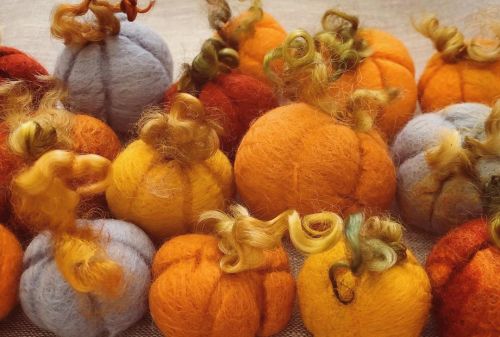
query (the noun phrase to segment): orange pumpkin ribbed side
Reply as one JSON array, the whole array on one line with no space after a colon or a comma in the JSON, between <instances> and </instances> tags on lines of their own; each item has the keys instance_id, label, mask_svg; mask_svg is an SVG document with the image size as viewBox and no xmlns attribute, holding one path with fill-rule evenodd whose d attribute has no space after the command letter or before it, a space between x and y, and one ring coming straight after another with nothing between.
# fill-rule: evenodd
<instances>
[{"instance_id":1,"label":"orange pumpkin ribbed side","mask_svg":"<svg viewBox=\"0 0 500 337\"><path fill-rule=\"evenodd\" d=\"M336 81L332 85L330 92L339 104L344 109L351 93L357 89L380 89L392 87L400 90L400 96L386 107L382 108L376 119L376 125L387 139L391 140L413 116L415 111L417 98L417 88L414 76L415 71L412 59L407 49L402 42L390 34L379 30L371 29L363 29L358 32L358 37L363 38L369 45L373 53L353 69L346 72Z\"/></svg>"},{"instance_id":2,"label":"orange pumpkin ribbed side","mask_svg":"<svg viewBox=\"0 0 500 337\"><path fill-rule=\"evenodd\" d=\"M0 320L6 317L15 305L17 302L19 282L22 270L22 263L23 253L21 245L14 235L2 225L0 223L0 305Z\"/></svg>"},{"instance_id":3,"label":"orange pumpkin ribbed side","mask_svg":"<svg viewBox=\"0 0 500 337\"><path fill-rule=\"evenodd\" d=\"M455 63L448 63L443 59L439 53L435 53L428 62L420 78L418 85L418 93L420 105L423 112L429 112L436 111L453 104L463 102L474 102L481 103L492 106L495 101L500 98L500 61L485 63L477 62L469 60L460 60Z\"/></svg>"},{"instance_id":4,"label":"orange pumpkin ribbed side","mask_svg":"<svg viewBox=\"0 0 500 337\"><path fill-rule=\"evenodd\" d=\"M222 255L218 248L217 238L209 235L190 234L176 237L164 244L156 254L153 265L154 280L150 292L150 308L153 319L162 332L170 337L201 337L234 336L244 337L269 336L277 333L285 327L291 316L295 295L295 283L290 273L287 255L282 248L266 252L264 265L255 270L232 274L226 274L221 271L219 264Z\"/></svg>"},{"instance_id":5,"label":"orange pumpkin ribbed side","mask_svg":"<svg viewBox=\"0 0 500 337\"><path fill-rule=\"evenodd\" d=\"M395 194L396 182L395 168L385 143L377 131L357 132L350 127L339 123L333 118L303 103L299 103L280 107L265 114L253 124L243 139L237 153L235 163L235 178L238 192L246 204L258 218L269 219L288 209L294 209L304 214L327 210L348 214L356 211L365 210L368 214L389 208Z\"/></svg>"},{"instance_id":6,"label":"orange pumpkin ribbed side","mask_svg":"<svg viewBox=\"0 0 500 337\"><path fill-rule=\"evenodd\" d=\"M8 220L9 214L9 199L10 183L14 173L22 165L22 161L20 157L11 152L8 143L8 139L10 130L6 122L2 122L0 125L0 221L4 222Z\"/></svg>"},{"instance_id":7,"label":"orange pumpkin ribbed side","mask_svg":"<svg viewBox=\"0 0 500 337\"><path fill-rule=\"evenodd\" d=\"M239 70L243 73L253 76L262 81L269 82L263 70L263 61L266 54L270 51L280 46L286 38L286 32L282 26L268 13L264 13L262 19L256 22L252 32L239 41L238 49L239 57ZM241 24L241 22L247 18L249 13L245 12L230 21L224 29L224 34L230 36Z\"/></svg>"}]
</instances>

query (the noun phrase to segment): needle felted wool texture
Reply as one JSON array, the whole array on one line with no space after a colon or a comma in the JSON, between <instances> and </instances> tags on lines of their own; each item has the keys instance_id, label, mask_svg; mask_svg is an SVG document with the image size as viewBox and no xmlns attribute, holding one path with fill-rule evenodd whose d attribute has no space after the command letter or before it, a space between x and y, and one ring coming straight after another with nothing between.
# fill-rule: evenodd
<instances>
[{"instance_id":1,"label":"needle felted wool texture","mask_svg":"<svg viewBox=\"0 0 500 337\"><path fill-rule=\"evenodd\" d=\"M7 46L0 46L0 83L6 80L13 80L15 79L31 81L36 81L36 75L48 75L47 70L33 58L21 51Z\"/></svg>"},{"instance_id":2,"label":"needle felted wool texture","mask_svg":"<svg viewBox=\"0 0 500 337\"><path fill-rule=\"evenodd\" d=\"M417 25L417 29L426 37L432 41L437 51L428 61L419 80L418 87L419 102L423 112L429 112L438 110L452 104L463 102L476 102L492 106L496 99L500 98L500 27L498 21L494 40L473 40L467 41L462 33L454 26L441 26L436 16L428 16Z\"/></svg>"},{"instance_id":3,"label":"needle felted wool texture","mask_svg":"<svg viewBox=\"0 0 500 337\"><path fill-rule=\"evenodd\" d=\"M496 336L500 335L500 315L499 311L500 295L498 287L500 283L500 248L492 244L488 229L488 221L484 219L476 219L452 230L434 246L427 260L426 268L430 278L433 289L435 311L437 315L440 329L440 337L465 337Z\"/></svg>"},{"instance_id":4,"label":"needle felted wool texture","mask_svg":"<svg viewBox=\"0 0 500 337\"><path fill-rule=\"evenodd\" d=\"M239 73L231 69L239 64L239 58L237 52L219 41L214 39L208 39L202 46L201 51L194 59L191 65L185 65L185 69L178 83L174 84L164 95L167 108L178 92L187 92L197 96L206 108L208 117L217 122L223 129L220 138L221 150L233 159L241 139L248 129L252 121L264 113L276 107L278 103L270 85L251 76Z\"/></svg>"},{"instance_id":5,"label":"needle felted wool texture","mask_svg":"<svg viewBox=\"0 0 500 337\"><path fill-rule=\"evenodd\" d=\"M18 293L19 281L22 269L23 250L18 240L7 228L0 224L0 307L0 320L5 318L16 304L18 300Z\"/></svg>"},{"instance_id":6,"label":"needle felted wool texture","mask_svg":"<svg viewBox=\"0 0 500 337\"><path fill-rule=\"evenodd\" d=\"M268 219L273 217L287 209L294 209L305 214L325 210L329 210L346 214L363 209L374 212L388 209L394 196L396 187L396 173L386 145L381 136L373 129L361 132L350 126L339 122L331 116L305 103L293 103L272 110L255 121L243 139L237 153L235 163L235 179L238 192L245 203L257 217Z\"/></svg>"},{"instance_id":7,"label":"needle felted wool texture","mask_svg":"<svg viewBox=\"0 0 500 337\"><path fill-rule=\"evenodd\" d=\"M383 251L384 241L395 233L401 234L401 230L389 229L388 232L375 239L371 238L366 241L367 246L349 246L348 237L326 252L312 255L306 259L297 279L298 296L302 318L308 330L316 337L419 337L428 317L431 304L431 290L429 280L423 268L404 245L400 246L401 251L397 253L386 246ZM360 250L372 251L374 263L371 267L352 268L353 263L345 262L355 259ZM348 270L336 276L336 282L332 278L332 267L337 264ZM392 260L389 268L384 270L376 270L387 261ZM376 231L378 227L371 227Z\"/></svg>"},{"instance_id":8,"label":"needle felted wool texture","mask_svg":"<svg viewBox=\"0 0 500 337\"><path fill-rule=\"evenodd\" d=\"M438 163L432 164L429 158L429 151L441 144L442 149L452 149L454 141L459 152L466 137L480 141L486 140L485 124L489 118L497 120L490 107L476 103L463 103L452 105L439 111L418 116L409 122L397 137L392 147L394 159L398 166L398 201L401 215L406 224L418 227L436 233L444 233L467 220L477 218L481 213L482 209L481 198L482 185L488 181L492 175L499 174L498 156L493 154L488 157L482 157L473 163L465 165L472 167L464 169L475 171L471 174L461 174L459 164L454 166L453 162L459 163L458 157L446 159L442 155L440 160L444 161L449 160L452 166L439 168ZM459 139L453 140L453 136L442 142L442 136L447 132L457 132Z\"/></svg>"},{"instance_id":9,"label":"needle felted wool texture","mask_svg":"<svg viewBox=\"0 0 500 337\"><path fill-rule=\"evenodd\" d=\"M78 111L95 116L106 122L121 136L127 136L133 128L143 110L147 106L157 104L162 101L164 92L172 81L173 65L171 56L168 47L159 35L150 29L140 24L127 21L127 16L118 13L119 25L119 33L114 36L107 36L100 42L92 42L85 44L67 44L57 61L55 69L55 76L65 82L69 89L69 98L68 103L72 110Z\"/></svg>"},{"instance_id":10,"label":"needle felted wool texture","mask_svg":"<svg viewBox=\"0 0 500 337\"><path fill-rule=\"evenodd\" d=\"M233 191L233 180L232 167L228 159L218 148L217 126L207 119L205 111L199 100L187 94L179 94L173 104L168 115L161 109L145 115L139 138L127 146L114 161L110 185L106 192L106 198L111 211L115 217L135 223L144 230L156 241L160 242L167 237L192 231L201 212L211 209L224 209L227 200L231 198Z\"/></svg>"},{"instance_id":11,"label":"needle felted wool texture","mask_svg":"<svg viewBox=\"0 0 500 337\"><path fill-rule=\"evenodd\" d=\"M340 216L326 212L307 216L301 219L296 211L286 211L270 221L264 222L252 217L244 207L234 204L227 215L219 211L210 211L200 215L201 222L212 222L217 237L211 235L189 234L176 237L164 244L155 257L153 267L154 280L150 293L150 307L153 319L163 333L170 337L197 337L218 336L237 337L271 336L282 330L290 319L295 297L295 283L290 271L287 254L281 245L281 239L288 230L295 246L302 251L310 253L327 249L338 241L342 229ZM309 234L313 223L325 225L325 231L315 231L316 237Z\"/></svg>"}]
</instances>

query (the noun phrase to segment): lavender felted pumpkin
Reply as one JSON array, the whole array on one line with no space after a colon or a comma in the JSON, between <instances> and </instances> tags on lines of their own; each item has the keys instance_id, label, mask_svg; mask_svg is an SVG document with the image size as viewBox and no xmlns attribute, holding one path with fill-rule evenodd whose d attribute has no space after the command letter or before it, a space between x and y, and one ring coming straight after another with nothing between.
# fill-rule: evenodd
<instances>
[{"instance_id":1,"label":"lavender felted pumpkin","mask_svg":"<svg viewBox=\"0 0 500 337\"><path fill-rule=\"evenodd\" d=\"M392 148L393 155L398 168L398 200L401 213L405 223L436 233L444 233L453 227L480 216L482 209L481 200L485 184L490 180L491 176L500 174L500 100L493 108L477 103L464 103L449 106L437 112L420 115L409 122L396 138Z\"/></svg>"},{"instance_id":2,"label":"lavender felted pumpkin","mask_svg":"<svg viewBox=\"0 0 500 337\"><path fill-rule=\"evenodd\" d=\"M172 58L167 46L160 36L145 26L131 22L137 14L145 12L151 8L152 4L146 10L129 5L130 1L123 0L119 6L115 6L104 0L85 0L81 4L73 5L66 4L60 5L55 9L51 30L53 36L63 39L66 46L56 63L55 76L63 80L69 88L69 96L68 103L72 109L96 116L105 121L120 135L126 135L138 119L145 106L157 104L162 101L164 91L171 84L173 68ZM93 13L95 17L94 21L79 21L81 16L89 12ZM114 14L121 11L128 14Z\"/></svg>"}]
</instances>

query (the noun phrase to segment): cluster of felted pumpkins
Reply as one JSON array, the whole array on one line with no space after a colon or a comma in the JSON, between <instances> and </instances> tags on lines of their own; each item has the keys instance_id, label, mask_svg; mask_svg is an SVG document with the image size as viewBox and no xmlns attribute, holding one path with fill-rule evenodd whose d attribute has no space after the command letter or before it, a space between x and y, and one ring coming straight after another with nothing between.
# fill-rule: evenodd
<instances>
[{"instance_id":1,"label":"cluster of felted pumpkins","mask_svg":"<svg viewBox=\"0 0 500 337\"><path fill-rule=\"evenodd\" d=\"M31 57L13 48L0 46L0 216L5 226L0 225L0 318L5 318L19 298L25 315L37 326L63 337L115 335L135 324L149 309L154 322L167 337L226 336L271 336L286 328L297 296L304 325L316 337L419 337L433 304L443 337L500 336L500 100L500 41L500 31L494 40L467 40L455 27L441 27L436 17L426 17L415 27L434 42L438 52L430 59L417 87L413 62L403 43L384 31L360 27L358 17L330 9L322 17L322 30L312 35L300 28L288 34L255 0L247 11L234 18L225 0L207 0L209 21L216 34L206 40L191 64L186 64L177 82L172 84L172 60L166 45L154 32L132 21L154 6L138 7L136 1L83 0L80 4L63 4L54 9L51 31L66 44L53 77ZM404 224L444 236L435 244L424 269L404 244L402 224L385 216L395 198ZM308 256L295 283L282 242L286 232L295 248ZM418 99L423 114L415 114Z\"/></svg>"}]
</instances>

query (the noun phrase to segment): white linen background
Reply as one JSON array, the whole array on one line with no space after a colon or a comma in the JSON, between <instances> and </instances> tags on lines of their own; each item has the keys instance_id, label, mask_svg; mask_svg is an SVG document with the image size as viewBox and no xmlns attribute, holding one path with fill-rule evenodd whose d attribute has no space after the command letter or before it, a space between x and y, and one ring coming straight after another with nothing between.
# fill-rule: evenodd
<instances>
[{"instance_id":1,"label":"white linen background","mask_svg":"<svg viewBox=\"0 0 500 337\"><path fill-rule=\"evenodd\" d=\"M311 32L319 30L321 16L326 9L334 7L359 16L363 27L374 27L390 32L403 41L414 59L418 78L427 60L433 52L432 44L416 32L411 25L410 18L427 13L436 13L444 24L453 24L469 33L477 32L479 27L476 23L477 14L496 8L489 15L499 14L500 0L341 0L264 0L264 8L275 17L288 31L297 28L303 28ZM49 72L53 71L57 55L63 47L62 42L51 38L49 31L49 19L53 6L61 2L81 2L73 0L0 0L0 30L3 34L1 44L17 48L33 56L46 67ZM212 34L207 22L205 0L158 0L155 8L148 14L140 15L137 21L149 26L162 36L169 46L175 63L174 77L178 77L180 66L185 62L190 62L198 52L202 42ZM9 319L0 323L0 336L10 337L29 336L53 336L34 327L27 322L18 309ZM435 240L431 236L408 229L405 239L423 263L429 249ZM141 323L121 335L125 336L157 336L161 335L149 319L145 319ZM301 323L299 314L296 310L289 326L277 336L310 336ZM250 1L229 0L235 14L245 9ZM295 275L300 267L302 258L293 252L291 262ZM422 336L427 337L438 336L431 322L426 328Z\"/></svg>"}]
</instances>

